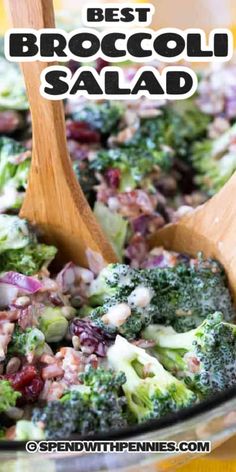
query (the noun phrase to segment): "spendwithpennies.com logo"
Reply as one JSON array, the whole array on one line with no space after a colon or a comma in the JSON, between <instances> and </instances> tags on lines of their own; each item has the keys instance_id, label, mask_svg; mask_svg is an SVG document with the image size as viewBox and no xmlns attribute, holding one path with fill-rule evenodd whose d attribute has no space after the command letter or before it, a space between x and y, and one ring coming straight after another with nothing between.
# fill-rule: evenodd
<instances>
[{"instance_id":1,"label":"spendwithpennies.com logo","mask_svg":"<svg viewBox=\"0 0 236 472\"><path fill-rule=\"evenodd\" d=\"M178 443L174 441L38 441L28 441L26 444L26 451L31 454L36 453L60 453L64 452L77 453L122 453L126 452L131 453L177 453L175 452L184 453L202 453L206 454L211 452L211 441L182 441Z\"/></svg>"}]
</instances>

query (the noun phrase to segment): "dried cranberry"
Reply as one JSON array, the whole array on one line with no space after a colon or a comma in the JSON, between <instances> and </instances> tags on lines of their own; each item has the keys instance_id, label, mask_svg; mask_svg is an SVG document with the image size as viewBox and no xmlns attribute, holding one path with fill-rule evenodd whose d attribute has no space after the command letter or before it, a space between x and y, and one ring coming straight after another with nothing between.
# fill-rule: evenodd
<instances>
[{"instance_id":1,"label":"dried cranberry","mask_svg":"<svg viewBox=\"0 0 236 472\"><path fill-rule=\"evenodd\" d=\"M109 186L110 187L114 189L118 189L120 184L121 175L121 171L117 168L109 168L105 173L105 178Z\"/></svg>"},{"instance_id":2,"label":"dried cranberry","mask_svg":"<svg viewBox=\"0 0 236 472\"><path fill-rule=\"evenodd\" d=\"M21 393L21 396L18 401L20 405L28 402L32 402L36 401L39 395L43 388L44 383L39 374L35 366L31 365L25 365L20 371L14 374L5 375L4 378L10 382L13 388Z\"/></svg>"},{"instance_id":3,"label":"dried cranberry","mask_svg":"<svg viewBox=\"0 0 236 472\"><path fill-rule=\"evenodd\" d=\"M68 63L68 66L72 73L75 73L80 66L80 63L76 61L72 60L71 59Z\"/></svg>"},{"instance_id":4,"label":"dried cranberry","mask_svg":"<svg viewBox=\"0 0 236 472\"><path fill-rule=\"evenodd\" d=\"M104 67L109 66L109 62L108 62L105 60L101 58L98 58L96 61L96 71L99 73Z\"/></svg>"},{"instance_id":5,"label":"dried cranberry","mask_svg":"<svg viewBox=\"0 0 236 472\"><path fill-rule=\"evenodd\" d=\"M15 390L17 390L21 389L27 385L34 379L37 374L37 371L34 365L26 365L18 372L13 374L9 374L4 377L8 380L9 380L12 386Z\"/></svg>"},{"instance_id":6,"label":"dried cranberry","mask_svg":"<svg viewBox=\"0 0 236 472\"><path fill-rule=\"evenodd\" d=\"M88 354L96 354L101 357L105 357L108 346L113 342L115 336L109 333L94 325L88 320L74 319L71 324L71 334L77 336L79 339L81 347L84 352Z\"/></svg>"},{"instance_id":7,"label":"dried cranberry","mask_svg":"<svg viewBox=\"0 0 236 472\"><path fill-rule=\"evenodd\" d=\"M88 123L81 121L76 121L68 120L66 124L66 130L67 138L75 140L80 142L81 143L86 143L93 144L100 143L100 133L95 130L92 129Z\"/></svg>"},{"instance_id":8,"label":"dried cranberry","mask_svg":"<svg viewBox=\"0 0 236 472\"><path fill-rule=\"evenodd\" d=\"M28 386L25 387L22 392L22 395L25 401L30 402L36 401L43 388L44 384L44 383L40 376L38 375L37 375Z\"/></svg>"}]
</instances>

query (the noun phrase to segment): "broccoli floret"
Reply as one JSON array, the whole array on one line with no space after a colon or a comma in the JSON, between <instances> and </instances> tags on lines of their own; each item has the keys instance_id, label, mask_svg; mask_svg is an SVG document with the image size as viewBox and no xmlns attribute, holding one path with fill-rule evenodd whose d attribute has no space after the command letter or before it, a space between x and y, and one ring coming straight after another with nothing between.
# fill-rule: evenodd
<instances>
[{"instance_id":1,"label":"broccoli floret","mask_svg":"<svg viewBox=\"0 0 236 472\"><path fill-rule=\"evenodd\" d=\"M109 134L115 130L124 112L124 107L120 103L116 102L111 102L107 101L102 103L89 104L73 114L73 119L79 121L84 121L88 123L93 128L97 130L101 133L105 135Z\"/></svg>"},{"instance_id":2,"label":"broccoli floret","mask_svg":"<svg viewBox=\"0 0 236 472\"><path fill-rule=\"evenodd\" d=\"M68 437L75 431L76 419L82 412L83 404L79 402L74 401L72 398L71 401L65 404L57 400L48 402L46 406L42 408L34 408L32 416L32 423L37 427L42 426L46 439L64 439Z\"/></svg>"},{"instance_id":3,"label":"broccoli floret","mask_svg":"<svg viewBox=\"0 0 236 472\"><path fill-rule=\"evenodd\" d=\"M165 148L161 150L156 149L155 145L149 148L147 141L144 146L128 146L124 147L98 151L95 158L91 162L90 166L92 170L102 172L110 168L118 168L121 172L121 176L119 188L120 191L125 191L128 189L133 189L141 185L143 179L151 173L156 166L160 167L162 169L166 170L170 169L172 162L171 157L171 153Z\"/></svg>"},{"instance_id":4,"label":"broccoli floret","mask_svg":"<svg viewBox=\"0 0 236 472\"><path fill-rule=\"evenodd\" d=\"M45 338L43 333L37 328L27 328L23 331L16 325L8 349L8 355L22 355L31 357L35 355L40 356L44 350L45 344Z\"/></svg>"},{"instance_id":5,"label":"broccoli floret","mask_svg":"<svg viewBox=\"0 0 236 472\"><path fill-rule=\"evenodd\" d=\"M43 265L47 266L55 256L57 251L55 247L37 243L37 239L35 234L30 229L27 221L16 216L11 215L1 214L0 217L0 272L7 271L13 271L22 273L26 275L32 275L38 272Z\"/></svg>"},{"instance_id":6,"label":"broccoli floret","mask_svg":"<svg viewBox=\"0 0 236 472\"><path fill-rule=\"evenodd\" d=\"M166 371L156 358L149 355L142 349L130 343L120 336L117 336L115 343L108 351L107 357L111 367L118 371L124 372L126 377L126 381L123 385L123 389L128 403L128 406L138 422L160 417L166 414L189 406L196 401L196 395L190 390L179 380Z\"/></svg>"},{"instance_id":7,"label":"broccoli floret","mask_svg":"<svg viewBox=\"0 0 236 472\"><path fill-rule=\"evenodd\" d=\"M155 323L161 323L167 325L172 325L175 330L179 332L187 331L196 327L205 319L208 314L217 311L221 311L226 321L231 321L235 318L235 313L224 270L217 262L209 260L205 261L200 258L193 264L187 264L181 263L172 268L154 269L151 274L152 281L152 285L155 295L152 301L156 306L156 312L153 319Z\"/></svg>"},{"instance_id":8,"label":"broccoli floret","mask_svg":"<svg viewBox=\"0 0 236 472\"><path fill-rule=\"evenodd\" d=\"M101 305L112 297L117 301L123 301L131 292L142 280L141 271L134 270L125 264L110 264L101 271L99 275L92 283L90 287L89 296L89 302L91 306L96 306Z\"/></svg>"},{"instance_id":9,"label":"broccoli floret","mask_svg":"<svg viewBox=\"0 0 236 472\"><path fill-rule=\"evenodd\" d=\"M7 412L10 408L15 406L17 398L18 398L22 395L20 393L14 390L9 382L5 380L0 380L0 413L3 413Z\"/></svg>"},{"instance_id":10,"label":"broccoli floret","mask_svg":"<svg viewBox=\"0 0 236 472\"><path fill-rule=\"evenodd\" d=\"M185 380L186 385L204 397L208 396L236 384L236 325L230 324L223 321L223 316L219 311L206 318L200 326L193 330L183 333L176 333L172 328L155 325L150 325L143 333L144 338L154 340L156 344L154 351L161 363L169 370L180 378Z\"/></svg>"},{"instance_id":11,"label":"broccoli floret","mask_svg":"<svg viewBox=\"0 0 236 472\"><path fill-rule=\"evenodd\" d=\"M11 208L18 208L21 206L26 188L30 165L30 159L29 152L20 144L14 140L6 137L1 137L0 140L0 208L2 212ZM1 96L0 101L1 103Z\"/></svg>"},{"instance_id":12,"label":"broccoli floret","mask_svg":"<svg viewBox=\"0 0 236 472\"><path fill-rule=\"evenodd\" d=\"M177 101L172 103L166 108L165 112L166 128L165 133L166 139L166 143L173 148L177 157L181 157L188 161L189 159L189 151L191 143L206 136L207 128L210 121L210 116L202 112L196 105L195 98L182 101Z\"/></svg>"},{"instance_id":13,"label":"broccoli floret","mask_svg":"<svg viewBox=\"0 0 236 472\"><path fill-rule=\"evenodd\" d=\"M45 244L32 243L25 247L21 249L16 249L8 250L1 254L0 255L0 271L15 271L23 274L29 276L36 274L43 266L47 267L54 258L58 250L53 246L49 246Z\"/></svg>"},{"instance_id":14,"label":"broccoli floret","mask_svg":"<svg viewBox=\"0 0 236 472\"><path fill-rule=\"evenodd\" d=\"M124 383L126 379L123 373L116 374L110 370L106 370L102 368L93 369L90 365L83 374L80 374L80 380L82 384L75 387L64 395L59 401L50 402L42 409L35 409L32 418L32 422L43 424L45 433L47 439L56 439L65 438L74 433L87 434L121 428L127 425L126 413L125 408L126 403L125 399L121 394L122 392L121 387Z\"/></svg>"},{"instance_id":15,"label":"broccoli floret","mask_svg":"<svg viewBox=\"0 0 236 472\"><path fill-rule=\"evenodd\" d=\"M89 301L92 306L100 305L92 311L89 317L93 323L99 326L99 327L112 333L119 333L129 339L135 339L144 327L151 323L156 310L156 306L152 302L153 293L149 278L149 271L133 269L124 264L111 264L102 270L97 279L91 284Z\"/></svg>"},{"instance_id":16,"label":"broccoli floret","mask_svg":"<svg viewBox=\"0 0 236 472\"><path fill-rule=\"evenodd\" d=\"M78 179L84 193L92 209L96 200L96 194L95 187L98 183L98 181L95 175L95 172L90 168L89 161L84 159L82 160L78 160L73 163L73 169L77 178Z\"/></svg>"},{"instance_id":17,"label":"broccoli floret","mask_svg":"<svg viewBox=\"0 0 236 472\"><path fill-rule=\"evenodd\" d=\"M230 144L234 141L236 134L236 124L235 124L219 138L212 141L208 139L195 143L192 149L192 163L196 173L195 181L200 187L204 191L209 195L212 195L219 191L222 187L229 179L236 170L236 154L234 150L230 150Z\"/></svg>"},{"instance_id":18,"label":"broccoli floret","mask_svg":"<svg viewBox=\"0 0 236 472\"><path fill-rule=\"evenodd\" d=\"M179 332L187 331L198 326L210 312L221 311L224 315L226 321L232 321L235 315L225 273L216 261L205 261L200 258L193 264L178 263L175 267L148 269L133 269L124 264L112 264L103 269L98 277L91 285L89 303L97 308L91 312L89 318L102 329L110 330L114 333L119 333L129 339L134 339L139 335L141 330L153 322L171 325ZM121 315L117 322L112 323L112 310L116 307L122 311L120 304L126 304L130 309L130 313L125 320ZM147 304L140 304L135 296L140 291L147 290ZM106 322L106 318L110 318L110 322Z\"/></svg>"},{"instance_id":19,"label":"broccoli floret","mask_svg":"<svg viewBox=\"0 0 236 472\"><path fill-rule=\"evenodd\" d=\"M24 81L18 64L12 63L6 60L5 56L0 58L0 110L28 110L29 107L26 94Z\"/></svg>"},{"instance_id":20,"label":"broccoli floret","mask_svg":"<svg viewBox=\"0 0 236 472\"><path fill-rule=\"evenodd\" d=\"M1 214L0 217L0 255L10 250L16 250L20 249L21 251L28 245L32 242L33 236L30 232L27 221L16 216L11 215Z\"/></svg>"},{"instance_id":21,"label":"broccoli floret","mask_svg":"<svg viewBox=\"0 0 236 472\"><path fill-rule=\"evenodd\" d=\"M172 153L169 152L166 162L172 164L173 156L183 158L188 161L189 155L189 150L191 143L198 139L206 136L207 125L210 121L210 117L204 113L201 112L197 106L194 99L192 99L179 102L175 102L168 105L162 110L156 118L150 118L141 120L141 125L129 145L133 145L144 148L149 147L154 149L163 150L163 146L167 146L172 149Z\"/></svg>"},{"instance_id":22,"label":"broccoli floret","mask_svg":"<svg viewBox=\"0 0 236 472\"><path fill-rule=\"evenodd\" d=\"M129 308L129 304L110 304L109 302L102 305L102 307L98 307L93 310L89 317L92 323L100 328L104 331L111 335L115 335L119 333L126 338L130 340L136 339L141 332L144 327L149 325L152 322L155 309L151 304L148 308L142 309L134 308L130 309L130 315L124 320L122 320L123 316L124 305ZM120 313L117 315L121 317L121 321L117 323L117 319L113 321L114 315L114 311Z\"/></svg>"},{"instance_id":23,"label":"broccoli floret","mask_svg":"<svg viewBox=\"0 0 236 472\"><path fill-rule=\"evenodd\" d=\"M16 424L15 435L15 439L18 440L24 441L29 440L41 440L45 439L44 431L41 427L37 426L30 421L26 420L18 420Z\"/></svg>"}]
</instances>

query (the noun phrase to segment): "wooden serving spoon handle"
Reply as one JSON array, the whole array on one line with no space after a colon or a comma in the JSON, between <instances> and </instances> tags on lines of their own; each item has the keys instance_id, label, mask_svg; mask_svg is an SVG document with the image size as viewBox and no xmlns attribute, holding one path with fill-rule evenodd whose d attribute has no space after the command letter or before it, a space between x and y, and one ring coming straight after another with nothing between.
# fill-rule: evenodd
<instances>
[{"instance_id":1,"label":"wooden serving spoon handle","mask_svg":"<svg viewBox=\"0 0 236 472\"><path fill-rule=\"evenodd\" d=\"M102 232L74 174L67 148L63 103L59 101L51 101L42 97L40 93L40 76L42 72L50 63L35 61L21 63L25 80L32 118L33 136L33 148L31 168L25 199L21 210L20 216L39 226L45 236L45 241L58 247L60 255L63 261L71 260L84 266L88 265L86 250L89 249L101 255L106 263L116 262L117 258L112 248ZM32 28L36 29L51 28L55 26L52 0L6 0L13 27L18 28Z\"/></svg>"},{"instance_id":2,"label":"wooden serving spoon handle","mask_svg":"<svg viewBox=\"0 0 236 472\"><path fill-rule=\"evenodd\" d=\"M189 254L195 256L201 251L205 257L215 258L221 262L226 271L234 298L236 302L236 172L220 191L206 203L195 210L187 214L176 223L167 225L156 233L150 239L150 246L153 247L162 245L167 249Z\"/></svg>"}]
</instances>

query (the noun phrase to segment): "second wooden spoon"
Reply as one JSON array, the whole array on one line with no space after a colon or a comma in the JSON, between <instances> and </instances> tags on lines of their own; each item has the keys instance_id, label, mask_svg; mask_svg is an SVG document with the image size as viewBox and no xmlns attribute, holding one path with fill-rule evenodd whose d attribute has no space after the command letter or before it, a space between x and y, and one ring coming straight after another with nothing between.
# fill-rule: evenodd
<instances>
[{"instance_id":1,"label":"second wooden spoon","mask_svg":"<svg viewBox=\"0 0 236 472\"><path fill-rule=\"evenodd\" d=\"M197 209L187 214L175 224L170 224L166 226L151 237L150 244L153 247L158 245L162 245L168 249L196 256L198 252L202 252L205 257L214 258L221 262L225 269L228 276L233 296L236 303L236 172L218 194L217 194L206 203Z\"/></svg>"}]
</instances>

